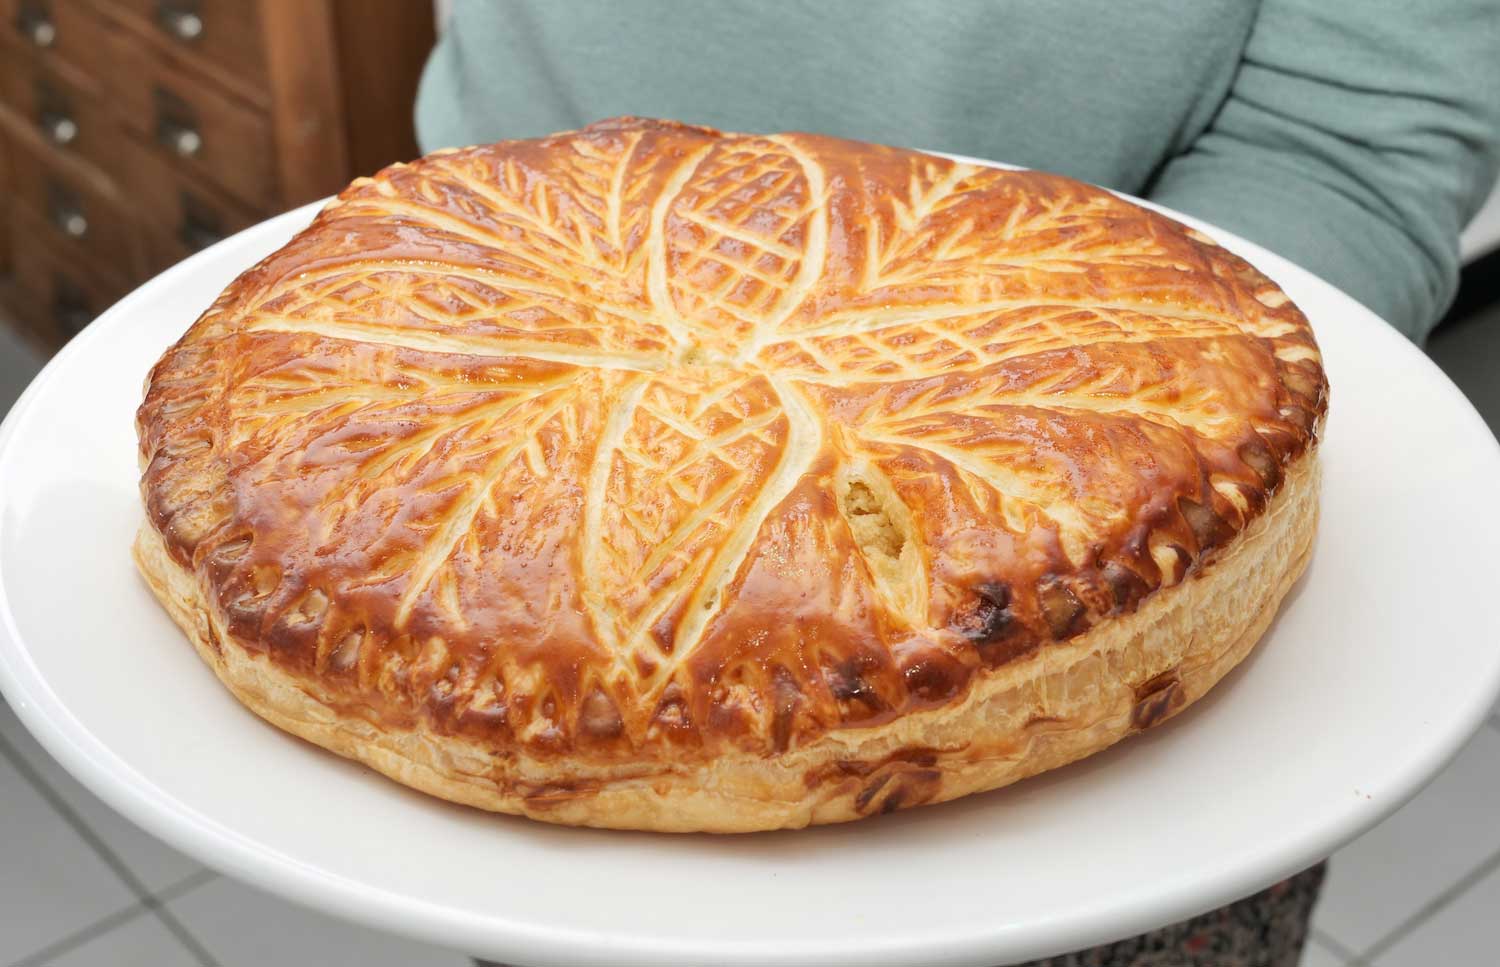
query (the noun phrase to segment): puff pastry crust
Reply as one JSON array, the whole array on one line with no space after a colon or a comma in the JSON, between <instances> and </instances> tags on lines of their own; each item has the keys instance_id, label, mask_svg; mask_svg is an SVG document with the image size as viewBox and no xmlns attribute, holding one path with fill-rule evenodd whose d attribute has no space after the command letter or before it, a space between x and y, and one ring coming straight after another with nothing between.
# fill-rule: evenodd
<instances>
[{"instance_id":1,"label":"puff pastry crust","mask_svg":"<svg viewBox=\"0 0 1500 967\"><path fill-rule=\"evenodd\" d=\"M138 417L146 517L134 553L150 586L222 681L247 706L274 724L430 794L559 823L665 830L745 831L840 821L990 789L1085 756L1186 708L1250 651L1308 558L1317 514L1317 453L1328 388L1308 321L1272 281L1198 232L1094 188L1054 175L973 167L913 152L803 134L742 136L667 122L622 118L547 138L447 151L355 181L289 244L238 278L152 370Z\"/></svg>"}]
</instances>

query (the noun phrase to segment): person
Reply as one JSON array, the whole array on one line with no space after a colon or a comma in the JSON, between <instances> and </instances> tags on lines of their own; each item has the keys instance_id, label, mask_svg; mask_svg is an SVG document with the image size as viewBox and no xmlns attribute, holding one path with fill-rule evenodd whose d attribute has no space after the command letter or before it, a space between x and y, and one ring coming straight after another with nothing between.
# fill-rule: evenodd
<instances>
[{"instance_id":1,"label":"person","mask_svg":"<svg viewBox=\"0 0 1500 967\"><path fill-rule=\"evenodd\" d=\"M698 0L458 0L423 75L415 112L423 150L545 135L616 115L656 116L738 131L801 130L1016 163L1122 190L1206 220L1283 255L1345 291L1415 342L1421 343L1455 295L1459 272L1458 233L1494 184L1500 151L1500 0L1227 0L1107 2L837 0L703 3ZM1036 967L1262 967L1296 964L1324 870L1320 865L1241 902L1141 937L1036 962Z\"/></svg>"},{"instance_id":2,"label":"person","mask_svg":"<svg viewBox=\"0 0 1500 967\"><path fill-rule=\"evenodd\" d=\"M541 135L621 114L655 116L741 131L803 130L894 145L939 150L1049 170L1138 195L1195 216L1270 248L1354 296L1413 340L1421 341L1454 295L1459 265L1457 233L1484 199L1500 161L1500 4L1493 0L1196 0L1140 0L1136 3L961 0L932 4L894 0L842 0L703 3L692 0L458 1L422 78L415 117L422 150Z\"/></svg>"}]
</instances>

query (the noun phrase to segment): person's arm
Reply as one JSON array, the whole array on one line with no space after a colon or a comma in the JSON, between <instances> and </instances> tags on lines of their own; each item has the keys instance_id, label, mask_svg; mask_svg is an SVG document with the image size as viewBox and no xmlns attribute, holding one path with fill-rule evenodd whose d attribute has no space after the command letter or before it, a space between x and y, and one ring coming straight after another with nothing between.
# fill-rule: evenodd
<instances>
[{"instance_id":1,"label":"person's arm","mask_svg":"<svg viewBox=\"0 0 1500 967\"><path fill-rule=\"evenodd\" d=\"M1147 197L1258 242L1318 274L1355 297L1417 342L1423 339L1454 296L1459 266L1457 234L1486 197L1500 160L1500 5L1492 0L1358 0L1264 0L1229 96L1207 130L1156 175Z\"/></svg>"}]
</instances>

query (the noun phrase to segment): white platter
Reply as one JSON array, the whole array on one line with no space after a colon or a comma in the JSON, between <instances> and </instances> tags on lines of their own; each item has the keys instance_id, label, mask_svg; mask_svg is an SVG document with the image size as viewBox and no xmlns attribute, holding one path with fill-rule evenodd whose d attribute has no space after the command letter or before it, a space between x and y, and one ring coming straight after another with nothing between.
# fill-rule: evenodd
<instances>
[{"instance_id":1,"label":"white platter","mask_svg":"<svg viewBox=\"0 0 1500 967\"><path fill-rule=\"evenodd\" d=\"M1171 723L1079 764L998 792L840 827L732 838L686 837L563 829L456 807L417 794L265 725L228 696L136 577L127 549L140 517L132 420L147 368L236 274L282 244L317 211L310 205L252 228L160 275L107 312L47 366L0 427L0 689L49 752L101 798L156 835L226 873L336 915L500 960L525 964L994 964L1073 949L1161 925L1245 895L1317 861L1398 807L1450 760L1500 692L1500 613L1495 558L1500 545L1500 449L1471 406L1424 356L1352 299L1259 247L1199 225L1278 280L1315 323L1333 389L1325 446L1324 520L1313 562L1255 655L1203 701Z\"/></svg>"}]
</instances>

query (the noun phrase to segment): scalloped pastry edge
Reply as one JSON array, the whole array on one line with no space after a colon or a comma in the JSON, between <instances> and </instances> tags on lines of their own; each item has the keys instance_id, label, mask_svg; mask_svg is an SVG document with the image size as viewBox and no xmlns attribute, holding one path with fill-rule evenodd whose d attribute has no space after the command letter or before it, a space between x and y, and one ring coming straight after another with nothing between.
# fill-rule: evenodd
<instances>
[{"instance_id":1,"label":"scalloped pastry edge","mask_svg":"<svg viewBox=\"0 0 1500 967\"><path fill-rule=\"evenodd\" d=\"M1102 622L1088 632L977 676L966 697L943 707L912 713L877 727L839 729L776 757L724 753L704 765L645 760L608 764L561 757L542 760L520 753L497 753L463 738L383 724L320 695L318 682L291 674L234 642L192 573L172 559L159 533L143 523L132 551L145 582L215 674L240 702L274 726L424 792L460 804L559 824L679 832L745 832L839 822L995 789L1091 755L1176 715L1197 701L1252 651L1311 557L1317 521L1320 466L1313 448L1288 467L1281 489L1238 538L1184 581L1149 595L1135 612Z\"/></svg>"}]
</instances>

